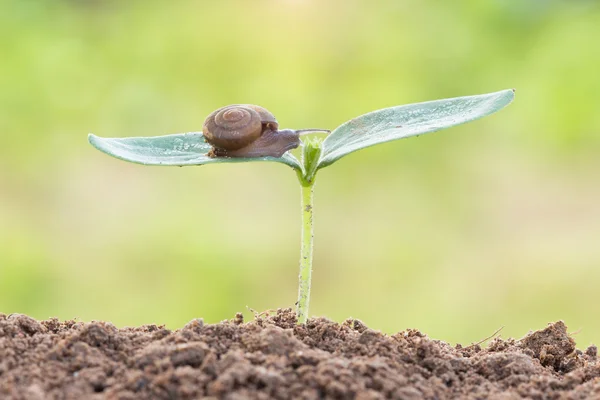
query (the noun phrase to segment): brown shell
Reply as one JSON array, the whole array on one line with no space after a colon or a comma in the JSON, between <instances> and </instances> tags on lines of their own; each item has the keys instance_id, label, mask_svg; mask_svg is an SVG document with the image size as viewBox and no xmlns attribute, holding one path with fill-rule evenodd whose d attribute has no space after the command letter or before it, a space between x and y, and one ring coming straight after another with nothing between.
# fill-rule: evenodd
<instances>
[{"instance_id":1,"label":"brown shell","mask_svg":"<svg viewBox=\"0 0 600 400\"><path fill-rule=\"evenodd\" d=\"M278 126L276 119L270 112L260 106L240 104L242 105L231 105L220 108L209 115L206 119L203 126L203 133L208 143L219 149L235 151L243 148L255 141L261 136L264 130L277 130Z\"/></svg>"},{"instance_id":2,"label":"brown shell","mask_svg":"<svg viewBox=\"0 0 600 400\"><path fill-rule=\"evenodd\" d=\"M277 131L279 126L277 121L273 114L264 108L256 105L245 104L240 106L248 107L254 110L259 113L262 124L273 131Z\"/></svg>"}]
</instances>

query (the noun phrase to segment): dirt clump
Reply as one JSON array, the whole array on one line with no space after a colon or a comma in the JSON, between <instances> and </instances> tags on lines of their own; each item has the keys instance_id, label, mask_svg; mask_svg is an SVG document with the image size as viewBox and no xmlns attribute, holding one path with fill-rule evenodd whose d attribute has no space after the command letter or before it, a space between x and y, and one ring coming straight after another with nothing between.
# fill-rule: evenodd
<instances>
[{"instance_id":1,"label":"dirt clump","mask_svg":"<svg viewBox=\"0 0 600 400\"><path fill-rule=\"evenodd\" d=\"M600 366L595 345L583 352L578 350L563 321L556 322L519 340L495 338L485 349L478 345L454 347L411 329L389 336L368 328L360 321L351 319L339 324L323 318L314 318L299 327L291 308L255 315L255 320L245 323L241 315L218 324L204 324L201 319L193 320L181 329L173 331L155 325L118 329L108 322L39 321L24 315L0 315L0 399L232 399L515 399L600 399Z\"/></svg>"}]
</instances>

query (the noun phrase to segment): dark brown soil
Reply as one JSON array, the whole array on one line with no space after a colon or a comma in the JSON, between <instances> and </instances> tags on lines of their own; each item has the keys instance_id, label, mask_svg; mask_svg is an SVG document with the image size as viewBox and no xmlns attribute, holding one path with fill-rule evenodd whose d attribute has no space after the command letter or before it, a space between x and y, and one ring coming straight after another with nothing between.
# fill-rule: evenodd
<instances>
[{"instance_id":1,"label":"dark brown soil","mask_svg":"<svg viewBox=\"0 0 600 400\"><path fill-rule=\"evenodd\" d=\"M0 399L195 399L204 397L230 399L381 399L385 398L402 399L600 399L600 366L595 345L579 352L563 321L558 322L518 340L493 339L487 348L453 346L429 338L415 329L388 336L370 329L357 320L347 320L342 325L325 319L311 319L305 326L296 326L294 314L289 310L278 310L270 315L264 314L245 324L239 314L234 320L212 325L204 324L200 319L192 321L180 330L172 331L156 325L118 329L109 323L48 320L39 322L24 315L0 315Z\"/></svg>"}]
</instances>

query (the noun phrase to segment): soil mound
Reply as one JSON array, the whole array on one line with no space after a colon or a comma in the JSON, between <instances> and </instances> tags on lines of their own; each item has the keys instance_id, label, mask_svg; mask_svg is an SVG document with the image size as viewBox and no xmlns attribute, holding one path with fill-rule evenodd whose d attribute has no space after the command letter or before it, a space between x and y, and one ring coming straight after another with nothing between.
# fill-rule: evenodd
<instances>
[{"instance_id":1,"label":"soil mound","mask_svg":"<svg viewBox=\"0 0 600 400\"><path fill-rule=\"evenodd\" d=\"M577 349L563 322L556 322L519 340L495 338L485 349L475 345L453 347L443 342L430 339L418 330L408 330L390 336L371 330L359 321L350 319L341 324L322 318L311 319L304 326L297 326L293 310L285 309L257 315L255 319L245 324L240 313L232 320L213 325L205 324L201 319L193 320L180 330L172 331L156 325L118 329L107 322L37 321L23 314L0 315L0 399L196 399L205 397L223 399L519 399L600 399L600 366L595 345L583 352Z\"/></svg>"}]
</instances>

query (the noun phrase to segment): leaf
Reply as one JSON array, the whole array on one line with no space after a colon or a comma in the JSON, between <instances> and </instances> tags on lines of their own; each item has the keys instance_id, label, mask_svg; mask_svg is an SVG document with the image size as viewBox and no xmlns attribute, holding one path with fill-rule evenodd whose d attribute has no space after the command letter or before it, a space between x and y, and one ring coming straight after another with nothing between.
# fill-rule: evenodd
<instances>
[{"instance_id":1,"label":"leaf","mask_svg":"<svg viewBox=\"0 0 600 400\"><path fill-rule=\"evenodd\" d=\"M363 115L346 122L334 130L323 142L323 152L317 168L324 168L346 155L358 150L381 143L436 131L475 120L491 114L508 105L514 99L514 90L509 89L493 93L432 101L393 107L375 111Z\"/></svg>"},{"instance_id":2,"label":"leaf","mask_svg":"<svg viewBox=\"0 0 600 400\"><path fill-rule=\"evenodd\" d=\"M225 157L211 158L207 154L212 147L205 140L201 132L188 133L149 137L104 138L91 134L87 137L89 141L98 150L122 160L145 165L182 166L218 163L234 163L256 161L269 161L283 163L303 173L301 163L289 152L279 158L271 157L247 158L229 158Z\"/></svg>"}]
</instances>

